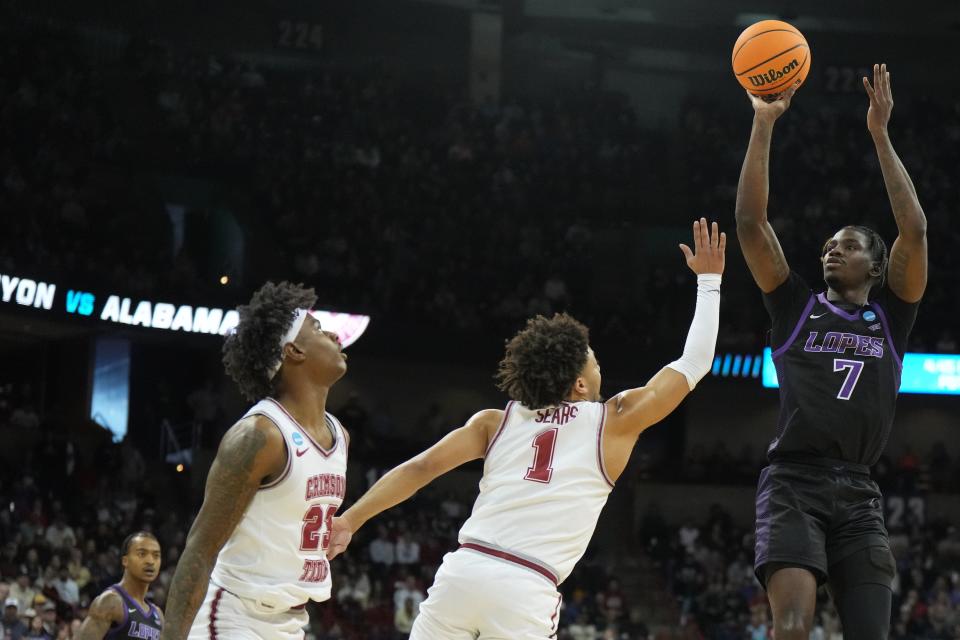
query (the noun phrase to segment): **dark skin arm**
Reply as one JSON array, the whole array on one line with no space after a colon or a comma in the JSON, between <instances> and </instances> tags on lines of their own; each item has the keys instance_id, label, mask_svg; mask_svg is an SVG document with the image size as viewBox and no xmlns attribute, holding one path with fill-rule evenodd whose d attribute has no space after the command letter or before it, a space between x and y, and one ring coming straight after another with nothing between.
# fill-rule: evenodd
<instances>
[{"instance_id":1,"label":"dark skin arm","mask_svg":"<svg viewBox=\"0 0 960 640\"><path fill-rule=\"evenodd\" d=\"M895 150L890 139L887 127L892 112L893 104L890 74L884 65L874 65L874 79L872 83L864 76L863 83L870 101L867 117L867 124L876 148L888 196L898 229L899 234L891 249L888 276L889 287L898 297L907 302L916 302L920 300L925 290L927 279L927 256L926 219L911 179Z\"/></svg>"},{"instance_id":2,"label":"dark skin arm","mask_svg":"<svg viewBox=\"0 0 960 640\"><path fill-rule=\"evenodd\" d=\"M758 286L766 293L773 291L786 280L789 274L789 268L778 239L767 217L767 207L769 188L769 159L773 128L776 119L788 109L795 90L790 88L777 100L768 102L747 93L755 111L749 143L738 184L735 211L738 238L747 264Z\"/></svg>"},{"instance_id":3,"label":"dark skin arm","mask_svg":"<svg viewBox=\"0 0 960 640\"><path fill-rule=\"evenodd\" d=\"M77 640L102 640L113 626L122 623L124 616L124 604L122 598L114 590L110 589L101 594L91 603L88 613L79 630Z\"/></svg>"},{"instance_id":4,"label":"dark skin arm","mask_svg":"<svg viewBox=\"0 0 960 640\"><path fill-rule=\"evenodd\" d=\"M166 608L167 619L161 634L161 640L184 640L208 589L210 576L219 552L233 532L263 481L280 474L286 463L286 453L281 434L271 421L261 416L252 416L237 423L225 434L208 476L203 504L190 530L172 582Z\"/></svg>"}]
</instances>

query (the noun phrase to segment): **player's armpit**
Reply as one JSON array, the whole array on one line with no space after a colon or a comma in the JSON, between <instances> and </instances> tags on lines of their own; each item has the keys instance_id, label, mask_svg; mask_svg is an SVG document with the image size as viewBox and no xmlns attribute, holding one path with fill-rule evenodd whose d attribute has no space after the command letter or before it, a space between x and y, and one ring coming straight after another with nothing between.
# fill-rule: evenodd
<instances>
[{"instance_id":1,"label":"player's armpit","mask_svg":"<svg viewBox=\"0 0 960 640\"><path fill-rule=\"evenodd\" d=\"M407 499L438 476L469 461L484 457L490 439L502 420L503 412L499 410L483 410L471 417L464 426L454 430L430 448L391 470L382 477L354 504L340 518L352 532L356 532L367 520Z\"/></svg>"},{"instance_id":2,"label":"player's armpit","mask_svg":"<svg viewBox=\"0 0 960 640\"><path fill-rule=\"evenodd\" d=\"M690 392L689 383L683 374L668 367L664 367L643 387L623 391L606 402L607 415L603 433L602 447L605 467L610 479L615 481L625 468L637 438L643 430L655 424L671 413Z\"/></svg>"},{"instance_id":3,"label":"player's armpit","mask_svg":"<svg viewBox=\"0 0 960 640\"><path fill-rule=\"evenodd\" d=\"M606 403L608 414L606 427L610 432L628 437L636 438L642 431L663 419L673 411L690 392L690 386L684 375L669 367L664 367L643 387L627 390L613 397Z\"/></svg>"},{"instance_id":4,"label":"player's armpit","mask_svg":"<svg viewBox=\"0 0 960 640\"><path fill-rule=\"evenodd\" d=\"M160 640L185 638L205 595L217 554L232 534L260 486L263 479L276 473L285 463L285 450L281 434L270 421L261 417L252 417L240 421L229 430L222 440L208 476L203 504L190 530L171 585L166 611L167 618Z\"/></svg>"},{"instance_id":5,"label":"player's armpit","mask_svg":"<svg viewBox=\"0 0 960 640\"><path fill-rule=\"evenodd\" d=\"M503 410L484 410L475 414L461 427L451 432L437 443L410 461L423 467L424 473L434 478L469 461L484 457L489 442L503 417Z\"/></svg>"},{"instance_id":6,"label":"player's armpit","mask_svg":"<svg viewBox=\"0 0 960 640\"><path fill-rule=\"evenodd\" d=\"M103 640L113 624L120 623L123 619L123 603L121 598L114 590L108 590L100 595L92 602L87 615L80 627L77 640Z\"/></svg>"}]
</instances>

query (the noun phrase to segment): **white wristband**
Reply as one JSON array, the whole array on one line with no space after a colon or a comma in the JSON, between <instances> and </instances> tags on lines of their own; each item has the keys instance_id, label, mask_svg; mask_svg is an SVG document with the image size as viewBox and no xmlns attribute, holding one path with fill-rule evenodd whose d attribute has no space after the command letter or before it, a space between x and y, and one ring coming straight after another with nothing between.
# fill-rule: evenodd
<instances>
[{"instance_id":1,"label":"white wristband","mask_svg":"<svg viewBox=\"0 0 960 640\"><path fill-rule=\"evenodd\" d=\"M719 323L719 314L721 274L698 274L697 301L695 311L681 358L667 365L685 376L690 389L694 389L696 385L710 370L714 356Z\"/></svg>"}]
</instances>

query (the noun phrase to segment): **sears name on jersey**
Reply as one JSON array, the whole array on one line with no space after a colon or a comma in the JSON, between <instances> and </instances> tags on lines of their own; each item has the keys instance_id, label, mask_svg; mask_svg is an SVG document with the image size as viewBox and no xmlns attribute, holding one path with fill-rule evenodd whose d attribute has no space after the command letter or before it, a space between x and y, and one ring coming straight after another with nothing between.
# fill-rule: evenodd
<instances>
[{"instance_id":1,"label":"sears name on jersey","mask_svg":"<svg viewBox=\"0 0 960 640\"><path fill-rule=\"evenodd\" d=\"M843 332L826 332L818 343L819 331L810 331L804 347L804 352L845 353L849 350L854 349L854 355L869 357L882 358L884 354L883 337L866 336Z\"/></svg>"},{"instance_id":2,"label":"sears name on jersey","mask_svg":"<svg viewBox=\"0 0 960 640\"><path fill-rule=\"evenodd\" d=\"M550 409L543 409L536 412L537 416L535 420L536 423L542 423L565 424L572 419L576 418L579 410L575 405L565 404L559 407Z\"/></svg>"}]
</instances>

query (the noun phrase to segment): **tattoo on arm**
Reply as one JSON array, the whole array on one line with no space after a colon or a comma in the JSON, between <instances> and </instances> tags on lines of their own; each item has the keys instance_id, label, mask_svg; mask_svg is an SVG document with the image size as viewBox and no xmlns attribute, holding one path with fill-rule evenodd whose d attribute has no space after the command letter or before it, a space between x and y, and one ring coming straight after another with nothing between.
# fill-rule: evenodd
<instances>
[{"instance_id":1,"label":"tattoo on arm","mask_svg":"<svg viewBox=\"0 0 960 640\"><path fill-rule=\"evenodd\" d=\"M123 618L122 603L119 596L112 591L107 591L96 598L89 609L88 615L84 620L78 632L77 640L103 640L113 624L121 622Z\"/></svg>"},{"instance_id":2,"label":"tattoo on arm","mask_svg":"<svg viewBox=\"0 0 960 640\"><path fill-rule=\"evenodd\" d=\"M890 205L900 234L891 249L888 275L890 288L904 300L913 301L919 300L926 287L927 271L926 219L910 176L887 135L875 139L877 153Z\"/></svg>"},{"instance_id":3,"label":"tattoo on arm","mask_svg":"<svg viewBox=\"0 0 960 640\"><path fill-rule=\"evenodd\" d=\"M905 283L907 269L910 259L910 255L909 251L900 249L892 257L889 269L890 284L895 290L899 290L901 286Z\"/></svg>"},{"instance_id":4,"label":"tattoo on arm","mask_svg":"<svg viewBox=\"0 0 960 640\"><path fill-rule=\"evenodd\" d=\"M771 242L767 242L766 249L775 274L779 277L786 277L789 272L782 249Z\"/></svg>"},{"instance_id":5,"label":"tattoo on arm","mask_svg":"<svg viewBox=\"0 0 960 640\"><path fill-rule=\"evenodd\" d=\"M209 585L209 579L217 554L232 533L259 487L262 477L257 477L255 460L267 442L266 435L252 426L246 426L226 435L208 477L204 503L189 533L185 549L179 561L171 586L166 611L167 616L161 638L181 640L186 637L197 611L202 603Z\"/></svg>"},{"instance_id":6,"label":"tattoo on arm","mask_svg":"<svg viewBox=\"0 0 960 640\"><path fill-rule=\"evenodd\" d=\"M917 229L925 228L926 220L915 189L909 174L888 138L884 137L876 142L878 158L891 207L901 236L905 234L915 237Z\"/></svg>"},{"instance_id":7,"label":"tattoo on arm","mask_svg":"<svg viewBox=\"0 0 960 640\"><path fill-rule=\"evenodd\" d=\"M745 259L753 277L763 291L772 291L788 277L789 269L776 235L767 218L767 208L769 189L769 166L772 125L759 123L755 121L741 171L736 197L735 214L738 236Z\"/></svg>"}]
</instances>

